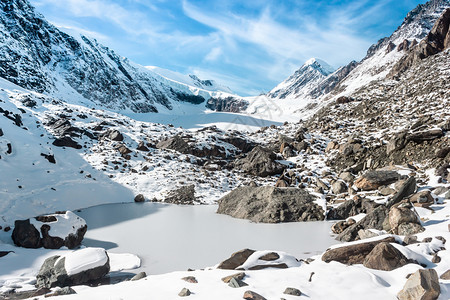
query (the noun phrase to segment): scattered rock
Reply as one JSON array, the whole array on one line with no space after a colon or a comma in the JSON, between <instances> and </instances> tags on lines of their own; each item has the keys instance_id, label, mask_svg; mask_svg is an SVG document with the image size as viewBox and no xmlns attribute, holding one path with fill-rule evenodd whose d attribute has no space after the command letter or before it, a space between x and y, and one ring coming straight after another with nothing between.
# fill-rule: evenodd
<instances>
[{"instance_id":1,"label":"scattered rock","mask_svg":"<svg viewBox=\"0 0 450 300\"><path fill-rule=\"evenodd\" d=\"M249 285L241 280L237 279L233 277L234 278L231 278L228 284L228 286L232 287L233 288L239 288L244 286L248 286Z\"/></svg>"},{"instance_id":2,"label":"scattered rock","mask_svg":"<svg viewBox=\"0 0 450 300\"><path fill-rule=\"evenodd\" d=\"M285 269L289 267L284 263L280 263L278 264L272 264L256 265L249 268L247 269L250 270L260 270L270 268Z\"/></svg>"},{"instance_id":3,"label":"scattered rock","mask_svg":"<svg viewBox=\"0 0 450 300\"><path fill-rule=\"evenodd\" d=\"M12 238L15 244L20 247L29 248L38 248L42 247L42 244L40 232L30 223L30 219L25 220L16 220L14 229L12 234Z\"/></svg>"},{"instance_id":4,"label":"scattered rock","mask_svg":"<svg viewBox=\"0 0 450 300\"><path fill-rule=\"evenodd\" d=\"M436 254L434 254L432 258L432 263L440 263L441 261L441 257Z\"/></svg>"},{"instance_id":5,"label":"scattered rock","mask_svg":"<svg viewBox=\"0 0 450 300\"><path fill-rule=\"evenodd\" d=\"M182 280L183 280L190 283L198 283L197 279L193 276L186 276L188 277L183 277Z\"/></svg>"},{"instance_id":6,"label":"scattered rock","mask_svg":"<svg viewBox=\"0 0 450 300\"><path fill-rule=\"evenodd\" d=\"M65 137L57 138L56 138L52 144L55 146L60 147L69 147L77 149L81 149L83 147L69 137L67 136L63 136Z\"/></svg>"},{"instance_id":7,"label":"scattered rock","mask_svg":"<svg viewBox=\"0 0 450 300\"><path fill-rule=\"evenodd\" d=\"M358 232L358 236L360 240L371 238L377 236L378 236L378 234L373 232L368 229L360 229Z\"/></svg>"},{"instance_id":8,"label":"scattered rock","mask_svg":"<svg viewBox=\"0 0 450 300\"><path fill-rule=\"evenodd\" d=\"M400 234L398 228L399 230L399 225L406 223L412 223L419 224L420 226L420 221L418 217L415 212L410 209L406 207L392 207L389 212L389 222L391 230L396 234ZM410 235L415 233L411 233L409 234L404 234L406 235ZM401 231L404 232L404 226Z\"/></svg>"},{"instance_id":9,"label":"scattered rock","mask_svg":"<svg viewBox=\"0 0 450 300\"><path fill-rule=\"evenodd\" d=\"M222 198L218 201L219 205L217 213L226 214L236 218L247 219L256 222L272 223L320 220L324 220L324 214L322 208L313 202L314 198L309 193L303 189L295 188L280 188L267 186L259 187L254 187L242 186L234 190Z\"/></svg>"},{"instance_id":10,"label":"scattered rock","mask_svg":"<svg viewBox=\"0 0 450 300\"><path fill-rule=\"evenodd\" d=\"M178 294L178 296L183 297L189 296L191 295L191 291L189 289L185 288L183 288Z\"/></svg>"},{"instance_id":11,"label":"scattered rock","mask_svg":"<svg viewBox=\"0 0 450 300\"><path fill-rule=\"evenodd\" d=\"M257 293L249 290L244 293L243 298L247 300L265 300L267 299Z\"/></svg>"},{"instance_id":12,"label":"scattered rock","mask_svg":"<svg viewBox=\"0 0 450 300\"><path fill-rule=\"evenodd\" d=\"M301 296L302 294L300 290L295 288L288 287L288 289L287 287L283 293L288 295L297 296Z\"/></svg>"},{"instance_id":13,"label":"scattered rock","mask_svg":"<svg viewBox=\"0 0 450 300\"><path fill-rule=\"evenodd\" d=\"M376 245L373 249L366 257L363 264L365 267L378 270L390 271L399 268L411 262L397 249L391 244L386 242L383 242Z\"/></svg>"},{"instance_id":14,"label":"scattered rock","mask_svg":"<svg viewBox=\"0 0 450 300\"><path fill-rule=\"evenodd\" d=\"M253 254L255 250L248 249L244 249L239 251L232 254L231 257L224 261L219 264L217 268L220 269L224 269L233 270L245 263L249 256Z\"/></svg>"},{"instance_id":15,"label":"scattered rock","mask_svg":"<svg viewBox=\"0 0 450 300\"><path fill-rule=\"evenodd\" d=\"M150 151L148 147L147 147L143 141L140 141L137 148L136 148L137 150L146 152Z\"/></svg>"},{"instance_id":16,"label":"scattered rock","mask_svg":"<svg viewBox=\"0 0 450 300\"><path fill-rule=\"evenodd\" d=\"M146 272L141 272L133 276L130 280L132 281L136 281L147 277L147 276Z\"/></svg>"},{"instance_id":17,"label":"scattered rock","mask_svg":"<svg viewBox=\"0 0 450 300\"><path fill-rule=\"evenodd\" d=\"M279 259L280 257L278 253L274 252L269 252L271 253L268 253L260 257L259 256L259 260L269 261L273 261Z\"/></svg>"},{"instance_id":18,"label":"scattered rock","mask_svg":"<svg viewBox=\"0 0 450 300\"><path fill-rule=\"evenodd\" d=\"M372 170L365 173L354 182L355 186L360 189L365 191L374 190L378 189L379 187L384 185L388 185L396 181L401 177L398 173L394 171L378 170Z\"/></svg>"},{"instance_id":19,"label":"scattered rock","mask_svg":"<svg viewBox=\"0 0 450 300\"><path fill-rule=\"evenodd\" d=\"M112 141L122 141L124 140L124 136L117 130L108 130L99 137L103 138L107 138L111 140Z\"/></svg>"},{"instance_id":20,"label":"scattered rock","mask_svg":"<svg viewBox=\"0 0 450 300\"><path fill-rule=\"evenodd\" d=\"M409 300L428 299L433 300L438 298L440 294L440 289L438 275L434 269L422 269L417 271L412 275L408 279L405 284L403 288L397 295L398 299L403 300Z\"/></svg>"},{"instance_id":21,"label":"scattered rock","mask_svg":"<svg viewBox=\"0 0 450 300\"><path fill-rule=\"evenodd\" d=\"M411 196L409 199L412 203L434 203L434 199L432 196L430 191L426 190L422 191L421 191Z\"/></svg>"},{"instance_id":22,"label":"scattered rock","mask_svg":"<svg viewBox=\"0 0 450 300\"><path fill-rule=\"evenodd\" d=\"M331 189L334 195L340 194L346 192L347 192L347 185L342 181L339 180L332 184Z\"/></svg>"},{"instance_id":23,"label":"scattered rock","mask_svg":"<svg viewBox=\"0 0 450 300\"><path fill-rule=\"evenodd\" d=\"M440 278L444 280L450 280L450 269L449 269L441 275Z\"/></svg>"},{"instance_id":24,"label":"scattered rock","mask_svg":"<svg viewBox=\"0 0 450 300\"><path fill-rule=\"evenodd\" d=\"M269 149L260 146L256 146L253 150L249 152L245 158L240 159L235 162L235 167L249 174L256 176L264 177L274 175L281 174L286 167L276 161L277 157L275 153Z\"/></svg>"},{"instance_id":25,"label":"scattered rock","mask_svg":"<svg viewBox=\"0 0 450 300\"><path fill-rule=\"evenodd\" d=\"M47 154L41 153L41 157L42 156L50 162L50 163L55 164L56 164L56 161L54 155Z\"/></svg>"},{"instance_id":26,"label":"scattered rock","mask_svg":"<svg viewBox=\"0 0 450 300\"><path fill-rule=\"evenodd\" d=\"M135 202L145 202L145 198L143 194L139 194L135 196L134 201Z\"/></svg>"},{"instance_id":27,"label":"scattered rock","mask_svg":"<svg viewBox=\"0 0 450 300\"><path fill-rule=\"evenodd\" d=\"M169 192L167 196L166 198L165 196L164 202L168 203L179 204L188 204L192 205L196 201L195 192L195 185L187 185L174 190Z\"/></svg>"},{"instance_id":28,"label":"scattered rock","mask_svg":"<svg viewBox=\"0 0 450 300\"><path fill-rule=\"evenodd\" d=\"M410 195L412 195L415 191L417 187L416 180L414 176L410 177L399 186L398 191L388 202L386 205L389 208L393 206L395 204L399 202Z\"/></svg>"},{"instance_id":29,"label":"scattered rock","mask_svg":"<svg viewBox=\"0 0 450 300\"><path fill-rule=\"evenodd\" d=\"M37 286L49 288L57 286L63 287L84 284L98 280L105 276L110 271L109 258L105 250L100 248L86 248L72 252L64 256L53 256L45 260L37 276ZM92 266L87 268L86 266Z\"/></svg>"},{"instance_id":30,"label":"scattered rock","mask_svg":"<svg viewBox=\"0 0 450 300\"><path fill-rule=\"evenodd\" d=\"M240 272L240 273L233 274L225 277L220 280L224 281L222 282L229 283L232 278L235 278L237 280L241 280L247 275L243 272Z\"/></svg>"},{"instance_id":31,"label":"scattered rock","mask_svg":"<svg viewBox=\"0 0 450 300\"><path fill-rule=\"evenodd\" d=\"M345 246L339 247L332 249L327 250L322 256L322 260L326 262L335 261L345 264L349 265L358 264L363 264L367 255L374 249L376 245L384 242L388 243L395 242L395 238L391 237L386 238L375 241Z\"/></svg>"}]
</instances>

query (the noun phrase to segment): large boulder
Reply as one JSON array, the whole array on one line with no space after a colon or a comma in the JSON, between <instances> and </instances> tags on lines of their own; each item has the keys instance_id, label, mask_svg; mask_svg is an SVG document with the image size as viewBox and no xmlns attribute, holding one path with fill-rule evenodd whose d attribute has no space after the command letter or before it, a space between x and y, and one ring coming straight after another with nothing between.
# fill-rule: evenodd
<instances>
[{"instance_id":1,"label":"large boulder","mask_svg":"<svg viewBox=\"0 0 450 300\"><path fill-rule=\"evenodd\" d=\"M324 220L324 213L321 207L313 202L314 198L305 190L297 188L280 188L268 186L256 187L243 186L234 190L219 200L219 205L217 213L229 215L236 218L247 219L256 222L272 223L287 222L310 221Z\"/></svg>"},{"instance_id":2,"label":"large boulder","mask_svg":"<svg viewBox=\"0 0 450 300\"><path fill-rule=\"evenodd\" d=\"M65 137L57 138L55 139L52 144L55 146L60 147L69 147L77 149L81 149L82 147L82 146L68 136L63 136Z\"/></svg>"},{"instance_id":3,"label":"large boulder","mask_svg":"<svg viewBox=\"0 0 450 300\"><path fill-rule=\"evenodd\" d=\"M79 285L89 283L100 279L109 273L110 267L109 262L109 258L105 250L101 248L87 248L75 251L63 256L53 256L46 259L43 264L37 276L37 286L40 287L51 288L57 286L61 287L68 286Z\"/></svg>"},{"instance_id":4,"label":"large boulder","mask_svg":"<svg viewBox=\"0 0 450 300\"><path fill-rule=\"evenodd\" d=\"M281 174L286 167L282 164L276 161L277 157L275 153L269 149L258 146L249 152L245 158L240 159L235 162L235 167L249 174L262 177L274 175Z\"/></svg>"},{"instance_id":5,"label":"large boulder","mask_svg":"<svg viewBox=\"0 0 450 300\"><path fill-rule=\"evenodd\" d=\"M58 249L64 246L72 249L80 245L87 230L87 225L83 219L70 211L49 215L45 215L25 220L19 220L15 221L15 226L12 235L12 239L17 246L28 248L38 248L43 247L49 249Z\"/></svg>"},{"instance_id":6,"label":"large boulder","mask_svg":"<svg viewBox=\"0 0 450 300\"><path fill-rule=\"evenodd\" d=\"M407 207L392 207L389 212L389 224L392 231L396 234L400 234L399 231L399 226L405 224L413 223L414 224L419 224L420 226L420 221L418 217L414 211ZM414 232L413 234L417 233L418 232Z\"/></svg>"},{"instance_id":7,"label":"large boulder","mask_svg":"<svg viewBox=\"0 0 450 300\"><path fill-rule=\"evenodd\" d=\"M247 249L243 249L232 254L231 257L220 263L217 268L222 269L233 270L245 263L248 258L255 252L255 250Z\"/></svg>"},{"instance_id":8,"label":"large boulder","mask_svg":"<svg viewBox=\"0 0 450 300\"><path fill-rule=\"evenodd\" d=\"M403 288L397 295L398 299L403 300L431 300L438 299L440 294L440 290L439 281L437 273L434 269L421 269L412 274L408 279L405 284Z\"/></svg>"},{"instance_id":9,"label":"large boulder","mask_svg":"<svg viewBox=\"0 0 450 300\"><path fill-rule=\"evenodd\" d=\"M395 238L391 237L369 242L361 243L345 246L343 246L332 249L327 250L322 256L322 260L326 262L336 261L345 264L349 265L358 264L363 264L365 260L367 255L379 244L384 242L388 243L395 242Z\"/></svg>"},{"instance_id":10,"label":"large boulder","mask_svg":"<svg viewBox=\"0 0 450 300\"><path fill-rule=\"evenodd\" d=\"M400 179L400 174L395 171L383 170L372 170L365 173L354 182L355 186L360 189L365 191L374 190L378 189L379 187L384 185L388 185L395 182Z\"/></svg>"},{"instance_id":11,"label":"large boulder","mask_svg":"<svg viewBox=\"0 0 450 300\"><path fill-rule=\"evenodd\" d=\"M363 264L365 267L378 270L390 271L399 268L411 262L396 248L392 244L385 242L383 242L376 245L373 249L366 257Z\"/></svg>"}]
</instances>

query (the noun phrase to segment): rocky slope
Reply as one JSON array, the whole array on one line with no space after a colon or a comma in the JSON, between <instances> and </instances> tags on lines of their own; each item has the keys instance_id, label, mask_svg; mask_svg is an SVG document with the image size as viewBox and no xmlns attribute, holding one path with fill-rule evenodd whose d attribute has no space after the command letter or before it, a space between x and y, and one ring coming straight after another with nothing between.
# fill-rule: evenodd
<instances>
[{"instance_id":1,"label":"rocky slope","mask_svg":"<svg viewBox=\"0 0 450 300\"><path fill-rule=\"evenodd\" d=\"M141 66L135 64L117 54L112 50L99 44L94 40L84 36L75 38L62 32L45 20L43 16L35 12L34 8L25 0L9 0L0 2L0 76L24 88L58 97L62 97L67 101L91 105L95 104L112 110L130 110L134 112L158 112L158 107L162 108L171 109L174 101L179 101L200 104L213 95L217 97L222 93L215 91L216 86L210 81L202 81L197 78L192 78L188 84L167 78Z\"/></svg>"}]
</instances>

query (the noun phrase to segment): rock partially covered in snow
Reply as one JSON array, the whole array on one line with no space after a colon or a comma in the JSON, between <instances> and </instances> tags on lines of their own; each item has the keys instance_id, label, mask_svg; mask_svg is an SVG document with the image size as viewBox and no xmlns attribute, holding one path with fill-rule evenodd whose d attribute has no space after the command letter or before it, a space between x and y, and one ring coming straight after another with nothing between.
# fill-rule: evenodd
<instances>
[{"instance_id":1,"label":"rock partially covered in snow","mask_svg":"<svg viewBox=\"0 0 450 300\"><path fill-rule=\"evenodd\" d=\"M37 276L37 286L49 288L57 286L63 287L83 284L98 280L105 276L110 270L109 258L105 250L101 248L84 248L86 249L77 250L63 256L53 256L45 260Z\"/></svg>"},{"instance_id":2,"label":"rock partially covered in snow","mask_svg":"<svg viewBox=\"0 0 450 300\"><path fill-rule=\"evenodd\" d=\"M434 269L423 269L417 271L412 275L409 278L406 282L403 288L397 295L398 299L402 300L406 300L425 299L433 300L438 298L440 294L440 290L439 281L437 273Z\"/></svg>"},{"instance_id":3,"label":"rock partially covered in snow","mask_svg":"<svg viewBox=\"0 0 450 300\"><path fill-rule=\"evenodd\" d=\"M374 190L384 185L388 185L400 179L400 175L395 171L379 170L371 170L373 171L368 171L355 181L355 186L360 189L366 191L370 190Z\"/></svg>"},{"instance_id":4,"label":"rock partially covered in snow","mask_svg":"<svg viewBox=\"0 0 450 300\"><path fill-rule=\"evenodd\" d=\"M80 245L87 230L86 222L80 217L68 210L67 212L41 216L25 220L15 220L15 227L12 234L12 239L17 246L28 248L38 248L42 247L50 249L58 249L64 246L70 249L72 249Z\"/></svg>"},{"instance_id":5,"label":"rock partially covered in snow","mask_svg":"<svg viewBox=\"0 0 450 300\"><path fill-rule=\"evenodd\" d=\"M240 159L235 162L235 167L247 173L252 175L264 177L274 175L281 174L286 167L278 162L276 161L277 157L275 153L269 149L258 146L248 153L247 157Z\"/></svg>"},{"instance_id":6,"label":"rock partially covered in snow","mask_svg":"<svg viewBox=\"0 0 450 300\"><path fill-rule=\"evenodd\" d=\"M321 207L312 201L315 199L305 190L297 188L280 188L267 186L263 187L253 187L243 186L234 190L219 200L219 207L216 213L226 214L236 218L247 219L256 222L272 223L285 222L311 221L324 220L324 213Z\"/></svg>"}]
</instances>

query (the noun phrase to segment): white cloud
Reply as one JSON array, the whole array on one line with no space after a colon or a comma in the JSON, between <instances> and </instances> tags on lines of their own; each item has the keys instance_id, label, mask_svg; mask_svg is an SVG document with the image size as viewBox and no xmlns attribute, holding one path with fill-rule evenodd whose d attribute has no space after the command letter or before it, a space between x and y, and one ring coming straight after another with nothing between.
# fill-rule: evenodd
<instances>
[{"instance_id":1,"label":"white cloud","mask_svg":"<svg viewBox=\"0 0 450 300\"><path fill-rule=\"evenodd\" d=\"M209 61L210 62L215 61L221 56L223 52L222 53L222 48L218 47L214 47L205 57L205 61Z\"/></svg>"}]
</instances>

